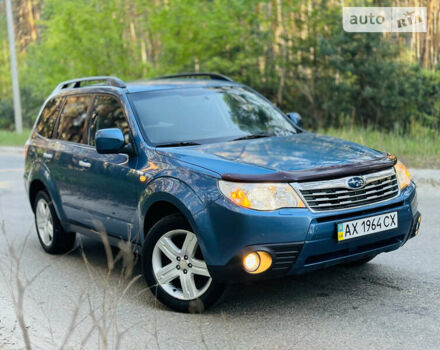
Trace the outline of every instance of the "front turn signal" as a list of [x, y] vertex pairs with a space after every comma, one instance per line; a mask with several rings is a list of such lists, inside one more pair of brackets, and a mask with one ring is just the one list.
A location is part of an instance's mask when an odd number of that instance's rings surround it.
[[407, 187], [411, 184], [411, 177], [409, 172], [407, 168], [402, 162], [398, 161], [394, 167], [397, 177], [399, 185], [399, 186], [401, 190]]

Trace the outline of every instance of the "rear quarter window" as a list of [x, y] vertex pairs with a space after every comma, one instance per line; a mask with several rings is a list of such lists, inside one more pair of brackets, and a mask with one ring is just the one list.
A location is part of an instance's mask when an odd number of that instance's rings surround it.
[[57, 136], [58, 139], [78, 143], [87, 143], [86, 136], [87, 120], [88, 110], [93, 98], [92, 95], [80, 95], [76, 96], [72, 96], [66, 97], [66, 102], [60, 115]]
[[38, 134], [46, 138], [51, 138], [59, 109], [62, 101], [62, 97], [58, 97], [52, 99], [47, 102], [42, 112], [35, 128]]

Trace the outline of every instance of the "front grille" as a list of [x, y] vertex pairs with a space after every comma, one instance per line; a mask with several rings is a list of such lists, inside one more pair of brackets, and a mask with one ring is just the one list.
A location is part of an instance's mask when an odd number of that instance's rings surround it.
[[358, 207], [380, 202], [396, 197], [399, 193], [399, 187], [396, 175], [393, 169], [383, 171], [363, 176], [367, 185], [360, 189], [351, 189], [347, 186], [347, 182], [351, 177], [333, 180], [316, 182], [304, 183], [298, 185], [301, 193], [309, 208], [314, 211], [319, 211], [338, 210], [355, 207]]

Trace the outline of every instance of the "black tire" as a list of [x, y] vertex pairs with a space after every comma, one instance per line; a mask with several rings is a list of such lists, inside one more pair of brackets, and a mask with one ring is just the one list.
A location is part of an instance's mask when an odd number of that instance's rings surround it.
[[[186, 313], [198, 313], [202, 312], [219, 300], [224, 290], [224, 285], [216, 282], [213, 278], [210, 284], [204, 293], [197, 298], [190, 300], [182, 300], [175, 297], [169, 293], [158, 283], [153, 270], [153, 252], [157, 242], [161, 237], [170, 232], [176, 230], [184, 230], [192, 232], [192, 229], [185, 218], [179, 214], [172, 214], [161, 219], [150, 229], [146, 236], [143, 247], [142, 254], [142, 271], [146, 282], [151, 291], [161, 303], [176, 311]], [[178, 278], [180, 284], [180, 277]]]
[[376, 255], [367, 257], [357, 260], [349, 262], [344, 264], [344, 266], [349, 267], [358, 267], [366, 264], [376, 257]]
[[[73, 249], [75, 243], [76, 233], [72, 232], [68, 232], [64, 231], [62, 227], [59, 219], [54, 208], [52, 201], [49, 195], [44, 191], [39, 191], [36, 196], [33, 205], [35, 216], [35, 222], [37, 233], [40, 243], [42, 247], [47, 253], [52, 254], [63, 254], [68, 252]], [[43, 235], [40, 231], [38, 223], [37, 215], [38, 205], [41, 200], [47, 203], [47, 207], [50, 213], [52, 222], [52, 227], [51, 232], [52, 238], [49, 243], [44, 241]]]

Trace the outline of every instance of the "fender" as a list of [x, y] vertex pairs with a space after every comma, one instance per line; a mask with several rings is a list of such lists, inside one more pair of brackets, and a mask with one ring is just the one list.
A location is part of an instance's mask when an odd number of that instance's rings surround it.
[[[42, 182], [49, 193], [51, 199], [56, 212], [63, 226], [64, 226], [67, 221], [66, 216], [62, 207], [61, 200], [60, 196], [58, 191], [47, 167], [44, 162], [38, 161], [34, 165], [30, 170], [26, 180], [26, 187], [29, 200], [30, 198], [30, 189], [31, 185], [34, 180], [38, 180]], [[33, 205], [31, 202], [31, 206]]]
[[[203, 251], [204, 247], [203, 243], [203, 239], [200, 235], [196, 224], [194, 220], [194, 216], [205, 208], [205, 205], [198, 195], [186, 184], [180, 180], [172, 177], [160, 177], [151, 181], [147, 186], [141, 195], [138, 208], [140, 233], [144, 232], [144, 219], [147, 212], [152, 205], [160, 201], [165, 201], [177, 207], [186, 218], [194, 230], [197, 236], [200, 237], [200, 245]], [[143, 234], [142, 235], [141, 234], [143, 244]]]

